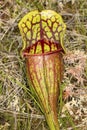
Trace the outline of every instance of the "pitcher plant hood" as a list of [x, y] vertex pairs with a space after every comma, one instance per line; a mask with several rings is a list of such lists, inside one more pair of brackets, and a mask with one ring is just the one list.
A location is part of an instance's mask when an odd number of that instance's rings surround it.
[[41, 12], [37, 11], [39, 10], [35, 10], [33, 11], [32, 11], [25, 15], [21, 20], [18, 25], [20, 30], [20, 32], [22, 36], [23, 42], [23, 46], [22, 50], [38, 41], [43, 39], [47, 39], [51, 41], [61, 45], [62, 48], [65, 52], [65, 49], [63, 43], [64, 35], [66, 27], [65, 23], [64, 23], [62, 18], [61, 15], [52, 10], [44, 10]]

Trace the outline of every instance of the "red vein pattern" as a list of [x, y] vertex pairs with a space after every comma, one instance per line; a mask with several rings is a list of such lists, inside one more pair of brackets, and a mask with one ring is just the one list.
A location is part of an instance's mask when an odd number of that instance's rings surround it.
[[[53, 41], [59, 44], [59, 43], [62, 44], [63, 37], [65, 30], [66, 27], [65, 24], [64, 24], [61, 16], [55, 12], [51, 10], [45, 10], [41, 12], [39, 12], [36, 10], [34, 11], [32, 11], [23, 17], [21, 21], [19, 22], [19, 26], [22, 37], [24, 42], [24, 46], [28, 47], [29, 45], [33, 44], [39, 40], [46, 39], [52, 42]], [[63, 48], [63, 45], [62, 46]]]

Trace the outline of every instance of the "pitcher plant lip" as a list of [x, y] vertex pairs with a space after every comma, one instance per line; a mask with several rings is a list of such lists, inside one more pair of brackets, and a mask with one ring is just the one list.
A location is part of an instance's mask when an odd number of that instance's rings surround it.
[[59, 52], [62, 52], [62, 49], [61, 48], [55, 51], [48, 52], [37, 54], [30, 54], [27, 52], [25, 51], [30, 47], [26, 48], [23, 52], [23, 56], [26, 58], [28, 56], [37, 56], [48, 55]]

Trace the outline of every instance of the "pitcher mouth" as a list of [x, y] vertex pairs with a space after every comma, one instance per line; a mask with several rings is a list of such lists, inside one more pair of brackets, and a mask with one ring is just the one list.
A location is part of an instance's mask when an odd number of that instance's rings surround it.
[[39, 56], [44, 55], [48, 55], [59, 52], [62, 52], [62, 49], [60, 49], [56, 51], [49, 52], [38, 54], [30, 54], [26, 52], [23, 52], [23, 56], [25, 57], [30, 56]]
[[53, 53], [60, 52], [64, 53], [64, 52], [63, 48], [62, 48], [60, 43], [57, 43], [53, 41], [50, 41], [46, 39], [41, 39], [43, 40], [39, 40], [34, 44], [32, 45], [27, 47], [23, 52], [23, 56], [25, 57], [27, 56], [31, 56], [35, 55], [33, 56], [44, 55], [48, 55]]

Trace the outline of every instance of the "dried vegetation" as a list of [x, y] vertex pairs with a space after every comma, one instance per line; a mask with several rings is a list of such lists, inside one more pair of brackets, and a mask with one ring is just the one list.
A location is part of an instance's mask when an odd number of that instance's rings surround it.
[[87, 1], [85, 0], [42, 0], [33, 0], [35, 1], [29, 0], [0, 0], [0, 38], [1, 36], [0, 43], [0, 130], [48, 130], [44, 117], [39, 109], [36, 101], [29, 91], [26, 76], [25, 74], [26, 72], [24, 65], [24, 60], [20, 56], [20, 51], [22, 46], [22, 42], [18, 27], [18, 23], [21, 18], [28, 12], [35, 9], [40, 9], [38, 10], [47, 9], [53, 9], [61, 14], [67, 26], [64, 45], [65, 43], [67, 53], [64, 57], [64, 61], [65, 67], [64, 77], [63, 81], [61, 85], [59, 103], [60, 108], [59, 113], [59, 121], [61, 126], [61, 130], [87, 130]]

